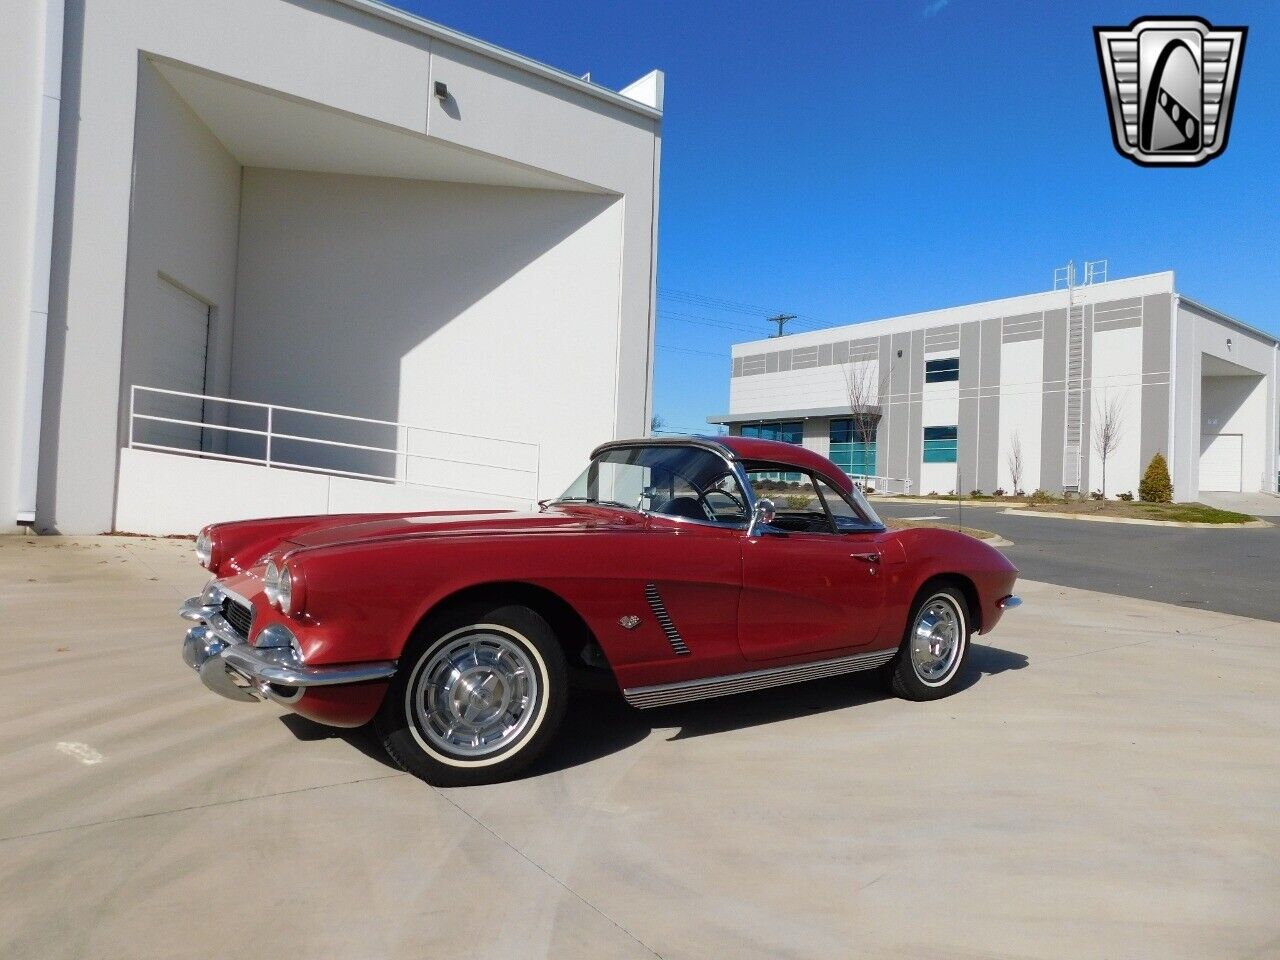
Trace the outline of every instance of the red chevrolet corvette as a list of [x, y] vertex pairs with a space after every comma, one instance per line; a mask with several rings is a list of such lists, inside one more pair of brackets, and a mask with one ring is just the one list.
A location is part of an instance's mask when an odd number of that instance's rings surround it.
[[573, 681], [585, 673], [610, 678], [633, 707], [655, 707], [858, 671], [879, 670], [894, 693], [911, 700], [937, 699], [954, 691], [974, 632], [989, 633], [1017, 598], [1011, 595], [1017, 571], [1001, 553], [975, 539], [943, 529], [887, 530], [856, 486], [827, 459], [793, 444], [724, 436], [607, 442], [563, 495], [531, 513], [498, 511], [293, 517], [215, 524], [199, 533], [196, 555], [215, 577], [180, 613], [195, 624], [185, 636], [184, 657], [210, 689], [235, 700], [271, 700], [318, 722], [339, 726], [373, 725], [391, 757], [406, 770], [435, 785], [477, 784], [510, 778], [544, 750], [559, 726]]

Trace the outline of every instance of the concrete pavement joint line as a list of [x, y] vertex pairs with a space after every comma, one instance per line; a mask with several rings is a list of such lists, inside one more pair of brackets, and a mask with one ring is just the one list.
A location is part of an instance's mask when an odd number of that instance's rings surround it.
[[312, 786], [213, 802], [112, 818], [86, 823], [75, 824], [22, 834], [0, 837], [0, 843], [52, 835], [68, 831], [116, 824], [193, 811], [280, 797], [297, 795], [314, 791], [410, 776], [405, 773], [392, 773], [386, 775]]
[[1038, 662], [1043, 663], [1049, 663], [1092, 655], [1094, 654], [1148, 644], [1161, 638], [1150, 638], [1146, 640], [1123, 644], [1118, 644], [1111, 646], [1054, 657], [1040, 659]]
[[447, 793], [433, 787], [432, 790], [460, 813], [528, 863], [587, 907], [606, 920], [644, 949], [659, 960], [665, 960], [662, 955], [598, 906], [585, 898], [572, 887], [555, 875], [499, 834], [492, 828], [452, 800]]

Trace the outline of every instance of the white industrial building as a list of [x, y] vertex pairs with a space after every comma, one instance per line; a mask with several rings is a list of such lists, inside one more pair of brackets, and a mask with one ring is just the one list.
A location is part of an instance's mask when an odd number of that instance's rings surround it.
[[594, 445], [617, 436], [643, 434], [650, 416], [662, 75], [656, 71], [618, 93], [369, 0], [32, 0], [7, 6], [0, 38], [0, 124], [6, 132], [0, 170], [0, 529], [26, 524], [67, 533], [189, 531], [210, 520], [244, 516], [406, 507], [527, 504], [567, 485]]
[[1095, 491], [1102, 489], [1101, 422], [1117, 425], [1107, 455], [1106, 495], [1137, 491], [1142, 471], [1157, 452], [1168, 459], [1176, 500], [1194, 501], [1200, 491], [1277, 491], [1277, 414], [1280, 349], [1275, 338], [1177, 292], [1172, 271], [1153, 275], [1067, 286], [1063, 289], [739, 344], [732, 348], [729, 413], [707, 418], [733, 432], [792, 440], [830, 456], [851, 474], [879, 477], [881, 487], [893, 492], [1014, 491], [1011, 452], [1021, 451], [1022, 490]]

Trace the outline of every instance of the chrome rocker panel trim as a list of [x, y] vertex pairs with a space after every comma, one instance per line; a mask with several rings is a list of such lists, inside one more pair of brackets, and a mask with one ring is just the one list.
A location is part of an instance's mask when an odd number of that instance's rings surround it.
[[203, 603], [199, 596], [187, 600], [179, 609], [180, 616], [197, 624], [188, 630], [183, 642], [183, 660], [199, 674], [206, 687], [227, 698], [240, 701], [271, 700], [285, 704], [296, 702], [309, 687], [358, 683], [389, 679], [396, 671], [396, 661], [377, 661], [337, 666], [306, 666], [288, 646], [258, 647], [250, 644], [235, 631], [220, 613], [220, 606]]
[[873, 669], [889, 662], [899, 650], [896, 646], [889, 649], [866, 652], [822, 661], [808, 662], [767, 669], [680, 682], [632, 688], [623, 691], [623, 696], [629, 704], [637, 708], [646, 709], [762, 689], [815, 679]]

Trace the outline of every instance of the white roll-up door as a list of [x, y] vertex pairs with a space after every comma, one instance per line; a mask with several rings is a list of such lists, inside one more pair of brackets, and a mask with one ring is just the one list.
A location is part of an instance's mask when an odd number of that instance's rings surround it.
[[1242, 488], [1242, 454], [1243, 446], [1241, 434], [1216, 434], [1203, 436], [1199, 472], [1199, 488], [1205, 491], [1239, 492]]

